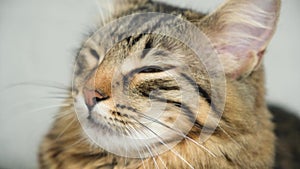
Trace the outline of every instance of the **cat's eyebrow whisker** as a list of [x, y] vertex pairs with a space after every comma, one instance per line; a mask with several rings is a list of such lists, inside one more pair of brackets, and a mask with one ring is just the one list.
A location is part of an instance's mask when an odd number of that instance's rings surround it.
[[157, 136], [158, 141], [168, 148], [170, 151], [178, 157], [184, 162], [192, 169], [194, 169], [194, 167], [185, 159], [175, 150], [174, 150], [171, 148], [165, 143], [164, 142], [162, 138], [155, 132], [151, 129], [142, 123], [137, 120], [138, 119], [132, 118], [136, 121], [142, 126], [148, 130], [152, 133]]

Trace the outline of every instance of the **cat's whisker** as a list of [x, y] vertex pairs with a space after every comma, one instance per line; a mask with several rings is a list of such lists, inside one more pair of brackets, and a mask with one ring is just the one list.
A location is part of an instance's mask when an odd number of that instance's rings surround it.
[[[152, 151], [149, 147], [149, 145], [147, 145], [147, 143], [142, 142], [146, 147], [151, 156], [152, 159], [154, 163], [156, 169], [159, 169], [159, 167], [156, 160], [154, 155], [153, 155]], [[142, 133], [146, 136], [147, 138], [147, 134], [146, 133]]]
[[26, 113], [33, 113], [40, 112], [44, 110], [52, 109], [57, 108], [69, 107], [73, 105], [74, 104], [60, 104], [58, 105], [53, 105], [40, 108], [32, 110], [33, 111], [25, 112]]
[[[235, 144], [240, 148], [246, 150], [246, 152], [247, 152], [246, 148], [240, 145], [227, 131], [219, 124], [218, 125], [218, 126], [223, 133]], [[232, 162], [236, 164], [235, 160], [234, 162], [233, 160]]]
[[66, 145], [66, 149], [72, 148], [72, 147], [77, 145], [85, 141], [86, 140], [88, 140], [84, 137], [81, 138], [72, 144], [67, 146]]
[[184, 135], [181, 131], [178, 131], [163, 123], [156, 119], [153, 119], [153, 118], [142, 113], [138, 113], [143, 116], [145, 117], [142, 117], [152, 122], [162, 125], [162, 126], [167, 128], [179, 135], [186, 139], [190, 140], [190, 141], [206, 151], [211, 155], [214, 157], [216, 157], [216, 155], [211, 151], [207, 148], [194, 140], [188, 136]]
[[139, 157], [140, 155], [140, 159], [142, 162], [143, 168], [146, 169], [146, 168], [145, 164], [144, 159], [141, 154], [137, 147], [136, 147], [138, 151]]
[[100, 7], [102, 6], [98, 0], [95, 0], [96, 5], [98, 9], [98, 12], [100, 16], [100, 21], [102, 26], [103, 25], [105, 24], [104, 20], [105, 22], [104, 11], [103, 13], [103, 8]]
[[[146, 147], [151, 156], [151, 158], [152, 158], [156, 169], [159, 169], [159, 167], [156, 161], [155, 157], [152, 152], [148, 145], [145, 143], [143, 143]], [[147, 136], [147, 135], [146, 134], [146, 136]]]
[[58, 102], [64, 101], [64, 103], [72, 103], [68, 101], [73, 101], [71, 100], [67, 100], [67, 98], [61, 97], [38, 97], [40, 98], [36, 98], [27, 100], [24, 101], [11, 104], [10, 104], [7, 106], [13, 109], [17, 108], [15, 107], [20, 107], [28, 105], [26, 104], [34, 103], [38, 103], [38, 101], [42, 100], [46, 100], [49, 101], [47, 100], [60, 101]]
[[77, 119], [76, 118], [72, 118], [74, 119], [70, 122], [69, 123], [57, 136], [55, 140], [58, 140], [67, 130], [67, 128], [68, 130], [70, 126], [73, 125], [74, 121], [75, 123]]
[[[111, 18], [113, 18], [113, 12], [110, 11], [113, 11], [113, 7], [111, 3], [107, 2], [109, 1], [104, 2], [106, 4], [104, 5], [103, 5], [103, 1], [101, 5], [100, 2], [96, 0], [96, 5], [97, 3], [99, 13], [101, 18], [100, 19], [103, 27], [106, 23], [106, 21], [110, 19]], [[103, 7], [104, 6], [106, 7]]]
[[[166, 165], [163, 161], [159, 155], [160, 154], [156, 152], [157, 155], [154, 157], [156, 157], [160, 160], [164, 167], [165, 169], [166, 167]], [[158, 146], [153, 145], [154, 147], [153, 151], [155, 151], [157, 147]], [[158, 164], [156, 160], [154, 159], [157, 166], [158, 166]]]
[[[142, 157], [142, 155], [141, 155], [139, 150], [137, 146], [135, 144], [137, 151], [138, 149], [138, 153], [140, 157], [140, 159], [142, 162], [143, 168], [146, 169], [145, 162], [144, 164], [144, 159]], [[131, 127], [134, 132], [136, 132], [137, 135], [138, 133], [133, 126], [130, 125], [129, 127]], [[129, 130], [130, 130], [130, 129], [129, 128]]]
[[214, 157], [216, 157], [216, 155], [209, 150], [209, 149], [197, 142], [193, 139], [187, 136], [186, 136], [183, 138], [190, 140], [192, 142], [206, 151], [211, 155]]
[[[125, 148], [125, 155], [124, 166], [126, 166], [127, 160], [127, 159], [128, 153], [127, 155], [128, 151], [126, 146], [124, 146]], [[126, 128], [127, 128], [127, 127], [126, 126]]]
[[165, 162], [163, 160], [160, 156], [157, 156], [158, 158], [161, 162], [165, 169], [168, 169]]
[[185, 159], [175, 150], [174, 150], [166, 144], [163, 140], [158, 134], [148, 127], [142, 123], [137, 120], [138, 119], [132, 118], [136, 121], [143, 127], [145, 128], [155, 135], [156, 135], [157, 138], [160, 143], [161, 143], [169, 150], [178, 157], [184, 162], [192, 169], [194, 169], [194, 167]]
[[70, 93], [72, 92], [68, 91], [50, 91], [49, 94], [60, 95], [65, 95], [67, 98], [69, 96], [70, 98]]
[[[217, 122], [215, 119], [211, 119], [218, 125], [218, 127], [230, 140], [240, 148], [244, 149], [245, 150], [246, 150], [245, 147], [244, 147], [237, 142], [228, 132], [224, 129], [220, 123], [221, 122]], [[226, 125], [226, 127], [230, 127], [230, 126]], [[232, 129], [235, 129], [233, 128], [231, 126], [231, 130]]]
[[109, 18], [113, 18], [113, 16], [114, 8], [113, 3], [108, 3], [108, 9], [109, 11], [108, 12]]
[[69, 97], [69, 96], [48, 96], [44, 97], [40, 97], [39, 99], [53, 99], [62, 100], [71, 101], [74, 99]]
[[223, 127], [222, 128], [220, 124], [219, 127], [223, 133], [227, 136], [228, 136], [228, 138], [232, 141], [240, 148], [241, 148], [245, 149], [246, 148], [242, 146], [227, 132]]
[[[246, 151], [244, 152], [247, 152], [246, 148], [244, 147], [235, 140], [220, 124], [218, 126], [225, 135], [237, 146], [242, 149]], [[234, 161], [232, 162], [236, 164], [236, 162]]]
[[45, 87], [49, 88], [62, 90], [66, 91], [70, 91], [70, 87], [60, 84], [54, 85], [56, 84], [51, 84], [44, 82], [21, 82], [19, 83], [11, 84], [8, 86], [3, 88], [0, 92], [1, 93], [7, 91], [7, 90], [19, 87], [30, 86]]
[[58, 119], [60, 119], [66, 117], [71, 114], [74, 113], [74, 110], [67, 110], [65, 111], [64, 111], [60, 113], [59, 114], [59, 115], [54, 116]]

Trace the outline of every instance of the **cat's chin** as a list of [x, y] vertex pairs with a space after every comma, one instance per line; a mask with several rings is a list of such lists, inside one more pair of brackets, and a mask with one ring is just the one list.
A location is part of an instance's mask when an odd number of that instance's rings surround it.
[[[83, 133], [85, 137], [89, 140], [92, 146], [95, 146], [105, 150], [106, 151], [116, 155], [125, 157], [134, 158], [145, 158], [150, 157], [154, 155], [158, 155], [167, 151], [177, 144], [171, 140], [171, 142], [163, 141], [167, 143], [165, 145], [157, 141], [157, 138], [151, 138], [145, 139], [124, 135], [122, 132], [112, 129], [112, 127], [94, 120], [91, 115], [90, 117], [85, 119], [87, 120], [81, 121], [81, 125], [83, 129], [84, 133]], [[151, 146], [151, 151], [149, 150]]]

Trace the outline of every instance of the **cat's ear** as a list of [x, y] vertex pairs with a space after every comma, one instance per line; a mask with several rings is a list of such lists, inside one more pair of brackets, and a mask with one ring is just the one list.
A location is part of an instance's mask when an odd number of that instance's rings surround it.
[[205, 17], [201, 23], [201, 27], [210, 39], [218, 53], [223, 64], [226, 74], [231, 76], [234, 78], [238, 78], [242, 76], [246, 76], [256, 69], [260, 64], [265, 51], [268, 44], [271, 39], [276, 28], [277, 23], [280, 10], [280, 0], [227, 0], [224, 4], [219, 7], [216, 11]]

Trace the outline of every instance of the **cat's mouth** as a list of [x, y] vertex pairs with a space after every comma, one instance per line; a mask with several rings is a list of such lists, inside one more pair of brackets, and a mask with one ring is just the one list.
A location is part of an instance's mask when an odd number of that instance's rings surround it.
[[129, 115], [125, 114], [121, 114], [123, 113], [113, 110], [109, 109], [107, 106], [101, 105], [96, 105], [93, 109], [88, 111], [88, 116], [86, 117], [89, 123], [93, 125], [93, 127], [97, 128], [98, 130], [100, 129], [105, 130], [109, 130], [112, 132], [119, 134], [123, 134], [127, 135], [129, 134], [128, 130], [125, 129], [127, 128], [126, 126], [131, 124], [132, 126]]

